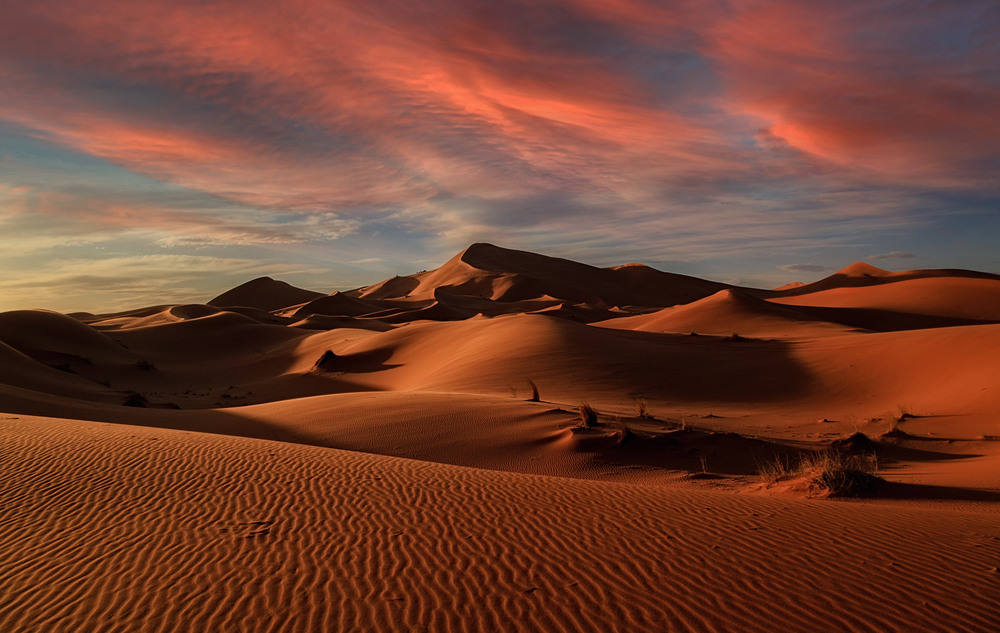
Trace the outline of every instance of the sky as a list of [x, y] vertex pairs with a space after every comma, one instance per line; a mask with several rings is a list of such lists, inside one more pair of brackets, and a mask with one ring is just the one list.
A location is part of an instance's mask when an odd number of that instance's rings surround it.
[[1000, 273], [1000, 6], [996, 1], [829, 0], [339, 0], [0, 0], [0, 310], [110, 311], [156, 304], [199, 302], [262, 274], [328, 293], [435, 267], [476, 241], [607, 266], [639, 261], [671, 272], [761, 287], [818, 279], [860, 259], [886, 269], [965, 268]]

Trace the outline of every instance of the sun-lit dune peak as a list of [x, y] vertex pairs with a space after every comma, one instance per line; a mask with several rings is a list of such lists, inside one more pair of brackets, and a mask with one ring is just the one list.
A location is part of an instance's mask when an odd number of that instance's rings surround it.
[[848, 277], [881, 277], [893, 274], [888, 271], [877, 267], [862, 261], [858, 261], [842, 269], [835, 274]]

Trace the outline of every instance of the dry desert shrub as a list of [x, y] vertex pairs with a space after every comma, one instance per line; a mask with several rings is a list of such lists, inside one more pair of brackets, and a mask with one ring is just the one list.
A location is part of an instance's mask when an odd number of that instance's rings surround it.
[[796, 465], [789, 460], [778, 457], [771, 461], [758, 464], [758, 472], [766, 484], [771, 485], [779, 481], [791, 479], [807, 479], [813, 485], [833, 496], [855, 496], [862, 495], [870, 491], [882, 480], [877, 474], [877, 460], [874, 454], [862, 455], [851, 454], [839, 451], [824, 451], [803, 456]]
[[631, 439], [635, 437], [635, 435], [630, 426], [619, 417], [616, 416], [614, 422], [615, 447], [621, 446]]
[[646, 419], [650, 417], [648, 410], [648, 404], [646, 398], [638, 398], [633, 400], [634, 406], [636, 412], [636, 416], [643, 419]]
[[592, 428], [598, 425], [598, 415], [595, 409], [589, 403], [581, 403], [578, 407], [579, 416], [581, 424], [584, 428]]

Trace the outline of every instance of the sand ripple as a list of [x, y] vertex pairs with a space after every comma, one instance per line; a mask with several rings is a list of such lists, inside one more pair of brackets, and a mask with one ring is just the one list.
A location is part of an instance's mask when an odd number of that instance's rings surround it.
[[6, 631], [583, 631], [990, 631], [1000, 616], [1000, 520], [996, 514], [770, 498], [494, 472], [261, 440], [22, 416], [0, 420], [0, 630]]

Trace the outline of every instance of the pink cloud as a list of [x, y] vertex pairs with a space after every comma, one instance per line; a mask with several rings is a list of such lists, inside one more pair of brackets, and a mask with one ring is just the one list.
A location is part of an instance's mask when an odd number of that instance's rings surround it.
[[[82, 2], [67, 0], [17, 6], [0, 25], [0, 74], [9, 90], [0, 104], [0, 117], [48, 139], [148, 175], [249, 205], [298, 211], [444, 216], [477, 228], [479, 206], [506, 210], [563, 196], [566, 204], [647, 218], [690, 211], [679, 200], [690, 191], [711, 201], [711, 212], [737, 207], [727, 187], [839, 187], [859, 182], [956, 187], [982, 181], [1000, 140], [1000, 127], [989, 105], [997, 103], [997, 83], [975, 81], [996, 62], [974, 45], [948, 62], [932, 55], [920, 57], [907, 33], [931, 29], [940, 16], [920, 12], [904, 15], [869, 4], [779, 1], [679, 2], [572, 0], [548, 3], [414, 2], [190, 2], [171, 0]], [[629, 65], [629, 54], [652, 56], [664, 75], [647, 77]], [[671, 83], [684, 64], [704, 67], [691, 84]], [[713, 227], [713, 219], [699, 215], [685, 226]], [[844, 213], [881, 212], [857, 205]]]
[[927, 9], [908, 11], [892, 3], [761, 2], [749, 0], [732, 3], [733, 12], [712, 26], [707, 53], [715, 59], [731, 86], [729, 108], [761, 118], [771, 134], [814, 156], [894, 182], [949, 187], [974, 185], [983, 178], [981, 160], [995, 163], [1000, 142], [1000, 121], [995, 114], [1000, 98], [1000, 85], [996, 73], [996, 41], [1000, 34], [998, 17], [968, 23], [982, 30], [982, 41], [966, 41], [961, 31], [949, 35], [952, 40], [934, 41], [943, 36], [941, 22], [954, 17], [954, 8], [939, 4]]
[[[435, 13], [423, 24], [393, 20], [394, 6], [304, 2], [294, 6], [257, 3], [186, 4], [156, 2], [104, 2], [101, 11], [83, 11], [74, 3], [37, 5], [18, 19], [21, 34], [4, 45], [8, 52], [54, 65], [113, 74], [120, 84], [155, 85], [175, 98], [208, 103], [249, 122], [277, 117], [302, 121], [354, 147], [318, 155], [278, 147], [219, 128], [184, 120], [185, 115], [96, 102], [38, 76], [18, 60], [6, 71], [21, 74], [20, 101], [0, 106], [0, 116], [44, 133], [55, 140], [138, 171], [250, 203], [295, 206], [298, 195], [311, 204], [325, 199], [342, 206], [413, 203], [440, 191], [491, 198], [510, 198], [554, 187], [584, 193], [614, 191], [629, 195], [618, 174], [628, 168], [634, 180], [669, 177], [694, 170], [737, 169], [740, 161], [725, 155], [719, 133], [706, 122], [643, 102], [641, 85], [617, 73], [613, 63], [584, 51], [531, 50], [509, 32], [494, 27], [490, 14], [476, 9]], [[66, 34], [59, 47], [39, 45]], [[718, 146], [721, 151], [705, 152], [702, 146]]]

